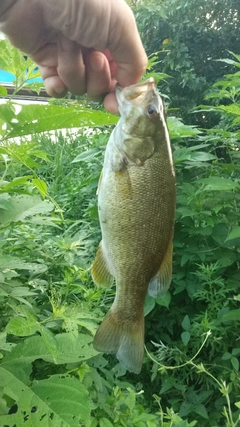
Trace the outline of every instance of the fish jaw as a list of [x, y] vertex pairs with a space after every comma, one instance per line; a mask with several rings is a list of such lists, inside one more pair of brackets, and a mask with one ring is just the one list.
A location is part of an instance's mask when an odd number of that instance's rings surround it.
[[124, 88], [117, 86], [116, 90], [116, 94], [118, 102], [119, 111], [121, 116], [118, 127], [124, 133], [126, 137], [131, 136], [140, 136], [138, 137], [150, 136], [156, 133], [156, 127], [160, 119], [161, 122], [165, 122], [164, 111], [164, 105], [158, 93], [154, 79], [151, 78], [143, 82]]

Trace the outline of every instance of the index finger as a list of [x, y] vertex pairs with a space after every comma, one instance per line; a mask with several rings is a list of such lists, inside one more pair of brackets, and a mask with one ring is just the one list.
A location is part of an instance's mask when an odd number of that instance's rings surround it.
[[[108, 43], [108, 48], [111, 54], [111, 55], [117, 66], [114, 76], [121, 86], [127, 86], [138, 82], [146, 70], [147, 64], [147, 56], [143, 47], [137, 27], [133, 13], [125, 2], [121, 2], [121, 10], [116, 14], [113, 13], [111, 18], [110, 25]], [[120, 15], [124, 16], [124, 19], [119, 19]]]

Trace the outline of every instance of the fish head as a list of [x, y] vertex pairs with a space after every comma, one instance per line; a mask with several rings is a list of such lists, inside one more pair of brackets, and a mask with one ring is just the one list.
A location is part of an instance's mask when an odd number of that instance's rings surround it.
[[123, 88], [118, 85], [116, 89], [116, 94], [119, 110], [121, 117], [123, 131], [129, 135], [139, 137], [150, 136], [154, 136], [159, 125], [160, 122], [165, 123], [164, 104], [157, 90], [155, 82], [153, 78], [149, 78], [148, 80]]

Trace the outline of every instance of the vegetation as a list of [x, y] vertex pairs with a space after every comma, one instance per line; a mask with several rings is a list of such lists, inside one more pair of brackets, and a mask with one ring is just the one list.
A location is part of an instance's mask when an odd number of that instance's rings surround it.
[[[173, 109], [178, 105], [170, 82], [178, 77], [167, 70], [170, 78], [158, 73], [158, 56], [151, 56], [149, 73], [155, 73], [161, 88], [169, 83], [168, 95], [171, 102], [168, 114], [168, 124], [171, 136], [177, 177], [177, 205], [174, 249], [173, 282], [167, 295], [155, 300], [148, 296], [145, 304], [146, 326], [146, 351], [142, 372], [138, 375], [130, 374], [119, 364], [114, 356], [98, 354], [92, 347], [93, 336], [98, 325], [113, 301], [115, 289], [97, 289], [92, 282], [89, 270], [97, 248], [100, 236], [96, 205], [96, 190], [106, 143], [117, 118], [106, 113], [93, 104], [87, 108], [85, 101], [65, 101], [61, 104], [54, 102], [42, 105], [20, 105], [12, 99], [0, 105], [0, 280], [1, 284], [0, 301], [1, 318], [0, 345], [1, 356], [0, 373], [0, 425], [8, 427], [46, 426], [61, 427], [97, 426], [168, 427], [212, 426], [236, 427], [240, 424], [239, 373], [239, 322], [240, 318], [239, 265], [240, 142], [239, 133], [240, 111], [240, 56], [227, 53], [218, 57], [223, 67], [230, 66], [231, 71], [209, 87], [193, 114], [198, 125], [201, 116], [201, 127], [182, 123], [182, 111]], [[2, 40], [0, 66], [16, 75], [18, 84], [26, 84], [32, 75], [26, 75], [24, 58]], [[0, 92], [4, 97], [4, 88], [0, 88]], [[190, 118], [190, 108], [185, 116]]]

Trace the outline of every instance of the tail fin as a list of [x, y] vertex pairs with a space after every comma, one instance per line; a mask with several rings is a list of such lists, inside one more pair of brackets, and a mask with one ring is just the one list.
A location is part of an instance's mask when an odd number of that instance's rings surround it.
[[116, 356], [123, 366], [131, 372], [138, 374], [141, 370], [144, 352], [144, 317], [143, 313], [139, 321], [131, 323], [130, 321], [120, 321], [116, 314], [110, 310], [98, 329], [93, 342], [94, 347], [97, 351], [105, 353], [116, 353]]

